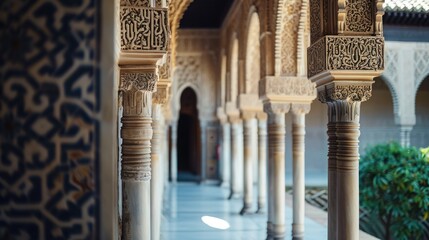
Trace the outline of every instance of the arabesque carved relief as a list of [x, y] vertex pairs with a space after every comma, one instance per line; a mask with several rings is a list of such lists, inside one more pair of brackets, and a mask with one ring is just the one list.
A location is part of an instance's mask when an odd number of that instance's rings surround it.
[[373, 4], [373, 0], [358, 0], [360, 1], [352, 0], [346, 0], [345, 7], [346, 16], [345, 27], [345, 32], [354, 32], [367, 33], [373, 31], [373, 17], [374, 11], [372, 6]]
[[297, 71], [297, 56], [298, 32], [297, 34], [300, 19], [301, 1], [296, 0], [294, 1], [286, 1], [283, 7], [282, 12], [283, 12], [281, 34], [281, 75], [292, 76], [296, 75]]
[[310, 23], [311, 43], [313, 44], [323, 36], [321, 14], [321, 1], [317, 0], [310, 0], [310, 10], [311, 18], [310, 16], [311, 25]]
[[150, 0], [120, 0], [120, 6], [138, 7], [151, 7], [150, 2]]
[[326, 38], [326, 50], [327, 54], [326, 58], [327, 64], [327, 68], [333, 70], [380, 70], [384, 68], [384, 63], [383, 59], [384, 51], [384, 40], [380, 37], [336, 37], [330, 36]]
[[176, 65], [174, 75], [175, 81], [178, 81], [179, 86], [184, 83], [187, 82], [193, 83], [197, 83], [199, 79], [200, 67], [200, 57], [198, 56], [177, 56], [176, 61]]
[[121, 31], [121, 50], [128, 50], [166, 51], [168, 46], [169, 33], [168, 28], [168, 14], [166, 9], [158, 9], [139, 7], [128, 7], [122, 6], [120, 11]]
[[308, 76], [311, 77], [325, 70], [384, 70], [384, 39], [380, 37], [342, 36], [326, 36], [311, 46], [308, 50]]

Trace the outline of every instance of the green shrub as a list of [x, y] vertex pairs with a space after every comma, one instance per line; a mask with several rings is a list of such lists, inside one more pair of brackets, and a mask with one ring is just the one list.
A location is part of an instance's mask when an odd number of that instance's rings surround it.
[[366, 154], [361, 158], [360, 165], [360, 198], [361, 206], [381, 222], [384, 227], [382, 236], [376, 236], [387, 240], [394, 239], [400, 240], [405, 239], [422, 239], [424, 231], [423, 221], [429, 219], [429, 158], [413, 147], [402, 147], [397, 143], [389, 143], [375, 146], [367, 150]]

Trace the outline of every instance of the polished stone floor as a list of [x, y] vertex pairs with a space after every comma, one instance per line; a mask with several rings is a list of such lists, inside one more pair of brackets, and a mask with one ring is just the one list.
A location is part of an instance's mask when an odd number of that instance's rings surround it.
[[[222, 239], [233, 240], [261, 240], [266, 238], [266, 226], [267, 214], [254, 214], [242, 216], [238, 214], [242, 206], [242, 199], [237, 199], [227, 200], [229, 190], [215, 185], [205, 184], [200, 185], [195, 183], [177, 183], [179, 184], [167, 186], [166, 190], [161, 231], [161, 239], [166, 240], [218, 240]], [[305, 225], [306, 231], [305, 236], [305, 240], [321, 240], [326, 239], [327, 233], [326, 227], [315, 221], [309, 218], [305, 218]], [[218, 218], [227, 222], [230, 227], [224, 230], [218, 228], [225, 227], [220, 224], [224, 221], [208, 223], [216, 225], [212, 228], [201, 220], [205, 216]], [[290, 239], [292, 216], [292, 211], [290, 207], [286, 205], [286, 218], [287, 230], [286, 239]], [[255, 211], [256, 209], [256, 199], [255, 201]]]

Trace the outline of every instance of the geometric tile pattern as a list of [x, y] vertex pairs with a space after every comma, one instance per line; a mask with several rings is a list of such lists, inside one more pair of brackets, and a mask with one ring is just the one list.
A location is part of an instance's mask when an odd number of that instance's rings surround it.
[[0, 5], [0, 205], [0, 239], [91, 239], [98, 238], [99, 194], [98, 190], [99, 158], [98, 150], [99, 124], [97, 117], [100, 110], [99, 52], [98, 45], [99, 0], [1, 0]]
[[420, 84], [424, 79], [429, 72], [429, 50], [425, 49], [417, 49], [414, 53], [414, 61], [415, 67], [414, 65], [415, 71], [415, 83], [416, 91]]

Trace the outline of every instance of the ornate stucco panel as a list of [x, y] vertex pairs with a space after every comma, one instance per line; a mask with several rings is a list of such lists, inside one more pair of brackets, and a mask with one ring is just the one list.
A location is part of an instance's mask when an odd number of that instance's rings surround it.
[[308, 49], [308, 76], [312, 77], [324, 71], [350, 70], [365, 71], [380, 71], [384, 69], [384, 37], [352, 36], [326, 36], [320, 39]]

